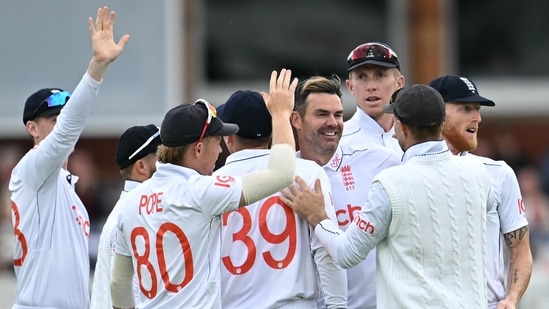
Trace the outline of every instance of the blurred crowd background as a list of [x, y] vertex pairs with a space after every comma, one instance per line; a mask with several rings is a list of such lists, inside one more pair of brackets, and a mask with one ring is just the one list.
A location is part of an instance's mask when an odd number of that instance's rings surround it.
[[[480, 125], [478, 154], [506, 161], [514, 170], [519, 180], [528, 216], [535, 265], [531, 282], [521, 308], [541, 308], [549, 295], [543, 295], [549, 284], [549, 132], [549, 39], [545, 32], [549, 27], [549, 2], [544, 0], [501, 1], [479, 0], [374, 0], [369, 1], [291, 0], [172, 0], [156, 1], [136, 0], [131, 2], [54, 0], [46, 2], [21, 0], [4, 3], [0, 15], [0, 39], [3, 43], [0, 52], [0, 161], [0, 270], [12, 272], [13, 248], [10, 201], [7, 185], [12, 167], [32, 145], [21, 121], [24, 101], [36, 89], [55, 86], [71, 91], [85, 70], [91, 49], [87, 26], [87, 16], [95, 16], [96, 8], [105, 4], [118, 13], [116, 28], [117, 36], [128, 32], [132, 37], [124, 53], [109, 71], [83, 135], [69, 161], [69, 170], [80, 178], [75, 188], [88, 209], [91, 221], [90, 258], [94, 266], [98, 238], [104, 221], [118, 198], [123, 182], [114, 161], [114, 151], [118, 136], [129, 126], [153, 123], [159, 126], [163, 115], [170, 107], [202, 97], [217, 106], [225, 101], [237, 89], [267, 90], [270, 71], [284, 67], [292, 69], [297, 77], [337, 74], [345, 81], [347, 55], [356, 46], [364, 42], [379, 41], [388, 43], [398, 54], [407, 85], [425, 83], [443, 74], [454, 74], [468, 77], [476, 83], [480, 94], [497, 102], [495, 107], [482, 109], [483, 120]], [[352, 96], [344, 90], [345, 117], [349, 118], [355, 109]]]

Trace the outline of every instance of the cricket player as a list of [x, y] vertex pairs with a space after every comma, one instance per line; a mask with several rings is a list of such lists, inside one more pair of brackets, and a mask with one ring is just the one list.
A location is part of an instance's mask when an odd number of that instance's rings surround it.
[[272, 116], [273, 145], [266, 169], [240, 176], [222, 175], [211, 176], [221, 149], [220, 144], [222, 136], [234, 135], [238, 130], [238, 125], [225, 123], [217, 117], [215, 107], [201, 99], [192, 104], [180, 104], [167, 112], [162, 123], [160, 133], [162, 144], [158, 149], [159, 161], [156, 173], [148, 180], [133, 190], [125, 197], [120, 211], [111, 286], [111, 295], [114, 308], [131, 308], [135, 305], [132, 290], [132, 280], [134, 271], [138, 277], [140, 292], [139, 308], [221, 308], [220, 285], [220, 219], [222, 214], [256, 202], [280, 190], [293, 182], [295, 173], [295, 144], [289, 118], [292, 110], [297, 79], [292, 79], [290, 70], [282, 69], [280, 73], [274, 71], [271, 76], [269, 94], [261, 93]]
[[[90, 309], [112, 309], [112, 303], [110, 295], [110, 286], [112, 267], [112, 262], [114, 258], [116, 234], [116, 225], [120, 208], [120, 202], [126, 194], [136, 187], [145, 180], [149, 179], [156, 170], [156, 163], [158, 159], [156, 152], [159, 145], [161, 144], [159, 128], [155, 124], [150, 124], [145, 126], [133, 126], [124, 131], [120, 137], [116, 148], [115, 159], [117, 165], [124, 180], [124, 188], [120, 195], [119, 201], [114, 206], [103, 227], [100, 237], [97, 260], [95, 268], [92, 289]], [[134, 294], [137, 302], [139, 293], [138, 277], [134, 276]]]
[[[347, 308], [347, 284], [345, 271], [338, 266], [316, 238], [312, 229], [306, 220], [298, 217], [290, 208], [280, 201], [280, 193], [276, 193], [246, 207], [222, 215], [221, 284], [222, 308], [316, 308], [315, 300], [320, 292], [323, 297], [327, 308]], [[233, 93], [226, 103], [218, 107], [218, 115], [224, 121], [237, 124], [240, 130], [234, 135], [223, 138], [230, 153], [224, 166], [217, 170], [213, 175], [239, 175], [261, 170], [267, 167], [270, 152], [268, 148], [271, 135], [271, 117], [260, 94], [253, 91], [238, 91]], [[312, 187], [316, 179], [320, 179], [326, 189], [323, 193], [326, 211], [330, 218], [335, 221], [335, 214], [331, 199], [330, 184], [327, 176], [321, 167], [312, 161], [296, 159], [296, 174], [301, 176]]]
[[[532, 270], [532, 256], [530, 247], [528, 223], [526, 217], [526, 212], [516, 175], [510, 166], [506, 162], [473, 155], [468, 152], [475, 150], [478, 143], [477, 138], [478, 126], [481, 121], [480, 106], [496, 106], [493, 101], [481, 96], [475, 84], [467, 78], [453, 75], [446, 75], [432, 80], [430, 86], [440, 92], [445, 102], [447, 115], [442, 134], [453, 154], [463, 156], [473, 156], [482, 161], [488, 172], [493, 192], [495, 196], [496, 206], [487, 216], [488, 272], [487, 285], [489, 309], [515, 309], [529, 284]], [[507, 265], [507, 287], [505, 283], [505, 268], [502, 239], [509, 250]]]
[[444, 101], [437, 91], [427, 85], [414, 85], [397, 90], [391, 103], [384, 110], [395, 115], [395, 133], [404, 152], [404, 164], [386, 169], [376, 175], [368, 193], [368, 200], [347, 230], [342, 231], [328, 219], [322, 206], [321, 186], [318, 181], [313, 193], [301, 179], [297, 179], [298, 184], [284, 190], [283, 201], [315, 227], [315, 233], [329, 252], [343, 268], [351, 267], [361, 262], [377, 245], [377, 308], [486, 308], [486, 214], [494, 207], [488, 175], [481, 162], [473, 158], [453, 156], [441, 136], [442, 127], [445, 117]]
[[[318, 76], [314, 76], [301, 82], [296, 92], [295, 109], [292, 115], [292, 123], [297, 133], [298, 142], [300, 149], [298, 156], [304, 159], [311, 160], [322, 166], [329, 178], [332, 190], [332, 197], [336, 214], [337, 225], [344, 230], [348, 228], [357, 216], [366, 200], [368, 190], [375, 175], [386, 168], [400, 164], [400, 157], [390, 149], [370, 143], [365, 143], [361, 145], [343, 145], [339, 143], [343, 129], [343, 106], [341, 100], [340, 79], [336, 75], [329, 78]], [[348, 304], [349, 308], [376, 309], [376, 282], [375, 277], [376, 263], [374, 250], [365, 260], [356, 266], [347, 270]]]
[[69, 309], [89, 308], [89, 265], [88, 242], [90, 227], [88, 215], [84, 206], [74, 190], [77, 177], [70, 174], [66, 169], [68, 157], [73, 150], [83, 129], [97, 94], [107, 68], [121, 53], [130, 36], [125, 34], [117, 44], [113, 39], [113, 27], [116, 15], [105, 7], [98, 9], [95, 23], [89, 17], [89, 28], [91, 36], [93, 56], [85, 74], [72, 94], [57, 88], [43, 88], [32, 94], [25, 103], [23, 118], [28, 134], [32, 137], [35, 146], [27, 152], [12, 171], [9, 186], [11, 194], [15, 246], [14, 265], [17, 283], [14, 309], [46, 308]]

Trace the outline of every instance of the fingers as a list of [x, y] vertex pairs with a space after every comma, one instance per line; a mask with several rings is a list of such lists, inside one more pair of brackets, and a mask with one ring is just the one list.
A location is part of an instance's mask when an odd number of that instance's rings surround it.
[[321, 183], [320, 179], [316, 179], [315, 182], [315, 192], [318, 193], [322, 193], [322, 190]]
[[130, 39], [130, 35], [126, 34], [122, 36], [117, 45], [118, 45], [123, 48], [124, 48], [124, 47], [129, 40]]

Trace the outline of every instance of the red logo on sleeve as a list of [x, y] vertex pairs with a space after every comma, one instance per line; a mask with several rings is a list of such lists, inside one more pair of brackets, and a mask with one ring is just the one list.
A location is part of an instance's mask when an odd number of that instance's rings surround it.
[[215, 186], [219, 186], [223, 187], [230, 188], [231, 186], [235, 181], [234, 177], [230, 176], [226, 176], [218, 175], [216, 176], [216, 180], [214, 183]]
[[525, 214], [526, 210], [525, 212], [525, 207], [522, 199], [518, 199], [518, 206], [519, 214]]
[[359, 216], [361, 215], [357, 216], [353, 222], [353, 223], [357, 225], [359, 229], [367, 233], [373, 234], [375, 232], [375, 228], [372, 222], [366, 221]]

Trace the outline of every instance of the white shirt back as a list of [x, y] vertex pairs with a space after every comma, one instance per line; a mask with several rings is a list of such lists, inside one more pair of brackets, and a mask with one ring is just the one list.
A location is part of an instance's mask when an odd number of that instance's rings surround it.
[[[329, 308], [346, 308], [346, 272], [337, 266], [333, 259], [329, 256], [316, 237], [311, 227], [305, 220], [300, 218], [287, 206], [281, 202], [278, 193], [233, 212], [222, 215], [222, 243], [221, 256], [222, 302], [223, 308], [316, 308], [315, 301], [319, 288], [319, 284]], [[239, 175], [267, 168], [270, 150], [243, 150], [230, 155], [226, 160], [226, 165], [213, 174], [224, 174]], [[296, 159], [296, 174], [303, 178], [312, 189], [316, 180], [320, 178], [327, 212], [331, 219], [335, 222], [335, 214], [331, 199], [330, 184], [326, 173], [315, 162]]]
[[[385, 168], [393, 166], [400, 165], [400, 158], [396, 153], [386, 148], [372, 144], [367, 145], [340, 145], [331, 160], [323, 167], [329, 177], [332, 189], [332, 196], [339, 228], [345, 231], [361, 210], [362, 206], [367, 199], [367, 194], [374, 176]], [[348, 290], [348, 308], [376, 309], [376, 262], [375, 248], [363, 262], [347, 270]]]
[[115, 248], [116, 253], [132, 257], [134, 271], [138, 277], [140, 289], [140, 303], [136, 307], [143, 309], [148, 308], [220, 308], [219, 262], [220, 242], [220, 215], [225, 212], [237, 209], [241, 198], [242, 182], [240, 177], [224, 176], [203, 176], [191, 169], [170, 164], [158, 164], [156, 173], [129, 193], [122, 202], [117, 226], [118, 232]]

